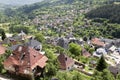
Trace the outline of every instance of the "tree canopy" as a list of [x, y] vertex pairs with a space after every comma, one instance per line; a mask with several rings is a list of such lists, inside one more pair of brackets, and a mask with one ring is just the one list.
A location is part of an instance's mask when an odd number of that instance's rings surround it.
[[109, 70], [105, 69], [101, 72], [97, 71], [95, 71], [94, 75], [93, 73], [93, 78], [90, 80], [115, 80], [114, 76], [112, 74]]
[[[120, 12], [119, 14], [120, 10], [120, 5], [112, 4], [111, 5], [107, 5], [100, 7], [97, 8], [92, 10], [86, 14], [86, 17], [91, 18], [104, 18], [109, 19], [109, 22], [114, 23], [119, 23], [120, 25]], [[99, 19], [99, 21], [100, 21], [100, 20]]]
[[102, 71], [107, 68], [107, 64], [105, 60], [103, 54], [98, 62], [97, 67], [96, 65], [96, 70], [101, 71]]
[[43, 33], [39, 33], [35, 34], [35, 39], [36, 39], [40, 42], [44, 42], [45, 39], [43, 35], [41, 34]]
[[17, 26], [12, 26], [9, 28], [10, 32], [15, 33], [21, 33], [19, 32], [24, 31], [27, 35], [29, 32], [29, 27], [21, 25], [15, 25]]
[[70, 43], [69, 46], [69, 50], [73, 55], [78, 56], [81, 54], [82, 48], [80, 45], [74, 43]]

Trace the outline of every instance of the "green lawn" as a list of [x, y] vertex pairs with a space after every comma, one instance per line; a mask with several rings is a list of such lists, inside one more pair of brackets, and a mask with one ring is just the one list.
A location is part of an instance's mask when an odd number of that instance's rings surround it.
[[[74, 71], [58, 71], [57, 75], [57, 76], [54, 76], [56, 79], [58, 75], [59, 76], [63, 77], [60, 75], [65, 75], [69, 77], [71, 80], [72, 78], [78, 71], [76, 70], [72, 70]], [[92, 77], [84, 74], [80, 72], [79, 72], [83, 79], [84, 80], [91, 80]]]
[[91, 80], [92, 77], [86, 75], [82, 73], [80, 73], [84, 78], [84, 80]]
[[94, 72], [94, 69], [90, 70], [90, 67], [89, 66], [85, 66], [85, 71], [88, 72]]

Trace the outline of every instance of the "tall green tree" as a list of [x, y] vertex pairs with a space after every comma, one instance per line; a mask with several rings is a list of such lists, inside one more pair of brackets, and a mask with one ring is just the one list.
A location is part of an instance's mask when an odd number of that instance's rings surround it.
[[70, 43], [69, 46], [69, 50], [73, 55], [78, 56], [81, 54], [82, 48], [80, 45], [74, 43]]
[[53, 50], [51, 49], [47, 49], [45, 50], [46, 54], [47, 58], [48, 56], [48, 61], [43, 74], [44, 78], [44, 80], [49, 80], [54, 76], [56, 75], [58, 70], [59, 66], [57, 59], [57, 58], [54, 54]]
[[6, 37], [5, 32], [3, 30], [1, 34], [2, 35], [2, 39], [3, 41]]
[[18, 25], [14, 24], [16, 25], [14, 25], [10, 27], [9, 26], [9, 31], [12, 33], [20, 33], [22, 31], [26, 33], [27, 35], [30, 31], [30, 28], [28, 26]]
[[35, 39], [36, 39], [40, 42], [44, 42], [45, 39], [42, 33], [39, 33], [35, 34]]
[[56, 75], [57, 71], [55, 66], [53, 65], [55, 64], [50, 63], [46, 65], [46, 70], [45, 77], [51, 78]]
[[96, 70], [101, 71], [102, 71], [107, 68], [107, 64], [105, 60], [103, 54], [98, 62], [97, 67], [96, 65]]

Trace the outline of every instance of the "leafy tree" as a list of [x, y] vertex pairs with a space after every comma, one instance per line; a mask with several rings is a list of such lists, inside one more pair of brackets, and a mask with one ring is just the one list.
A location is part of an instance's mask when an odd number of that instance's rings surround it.
[[64, 48], [63, 48], [59, 46], [57, 46], [56, 49], [58, 53], [63, 53], [64, 52]]
[[117, 37], [115, 38], [120, 38], [120, 26], [117, 26], [112, 29], [114, 29], [112, 33], [112, 36]]
[[92, 54], [95, 50], [94, 48], [90, 48], [88, 51]]
[[102, 71], [107, 68], [107, 64], [105, 60], [103, 55], [102, 55], [96, 67], [96, 70], [101, 71]]
[[97, 71], [95, 71], [94, 75], [93, 73], [93, 78], [90, 80], [115, 80], [114, 76], [112, 74], [109, 70], [105, 69], [101, 72]]
[[117, 73], [116, 80], [120, 80], [120, 72], [118, 75]]
[[81, 56], [80, 58], [79, 56], [79, 60], [83, 63], [87, 63], [89, 60], [90, 59], [83, 56]]
[[74, 43], [70, 43], [69, 46], [69, 50], [73, 55], [78, 56], [81, 54], [82, 48], [80, 45]]
[[55, 76], [58, 70], [59, 66], [57, 59], [57, 57], [55, 56], [53, 51], [55, 50], [50, 49], [46, 49], [45, 51], [46, 53], [47, 58], [48, 56], [48, 62], [45, 68], [44, 75], [44, 79], [47, 80], [51, 79], [54, 75]]
[[105, 69], [104, 69], [101, 76], [102, 76], [103, 79], [101, 80], [115, 80], [114, 76], [113, 76], [109, 70]]
[[12, 53], [12, 51], [10, 50], [6, 50], [4, 55], [5, 57], [6, 60]]
[[84, 80], [82, 76], [81, 76], [79, 72], [76, 72], [76, 75], [75, 73], [72, 80]]
[[48, 77], [51, 78], [51, 77], [56, 75], [57, 71], [55, 66], [53, 65], [55, 64], [50, 63], [48, 65], [47, 63], [45, 70], [46, 68], [46, 74], [45, 72], [46, 76], [44, 77]]
[[100, 72], [95, 70], [95, 71], [91, 80], [102, 80], [102, 75], [101, 77], [102, 72]]
[[20, 33], [22, 31], [26, 33], [27, 35], [29, 32], [29, 27], [20, 25], [15, 25], [17, 26], [12, 26], [9, 28], [10, 32], [15, 33]]
[[87, 44], [85, 44], [84, 47], [88, 52], [91, 47]]
[[73, 80], [72, 77], [67, 74], [67, 72], [58, 72], [56, 76], [59, 80]]
[[35, 34], [35, 39], [36, 39], [40, 42], [44, 42], [45, 39], [43, 35], [41, 34], [43, 33], [39, 33]]

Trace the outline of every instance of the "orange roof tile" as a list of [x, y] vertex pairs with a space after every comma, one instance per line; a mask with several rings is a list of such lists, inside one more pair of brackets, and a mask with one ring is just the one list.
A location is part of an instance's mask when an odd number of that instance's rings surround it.
[[95, 45], [104, 47], [105, 45], [105, 43], [101, 41], [99, 41], [101, 40], [97, 38], [93, 38], [91, 41], [92, 44]]
[[19, 73], [24, 73], [24, 70], [28, 70], [29, 68], [29, 71], [32, 71], [35, 67], [40, 66], [38, 67], [44, 68], [47, 60], [49, 59], [45, 56], [41, 54], [37, 51], [34, 49], [30, 47], [24, 46], [19, 46], [14, 52], [13, 50], [13, 55], [11, 56], [6, 60], [5, 59], [4, 66], [6, 67], [10, 65], [15, 65], [19, 66]]

